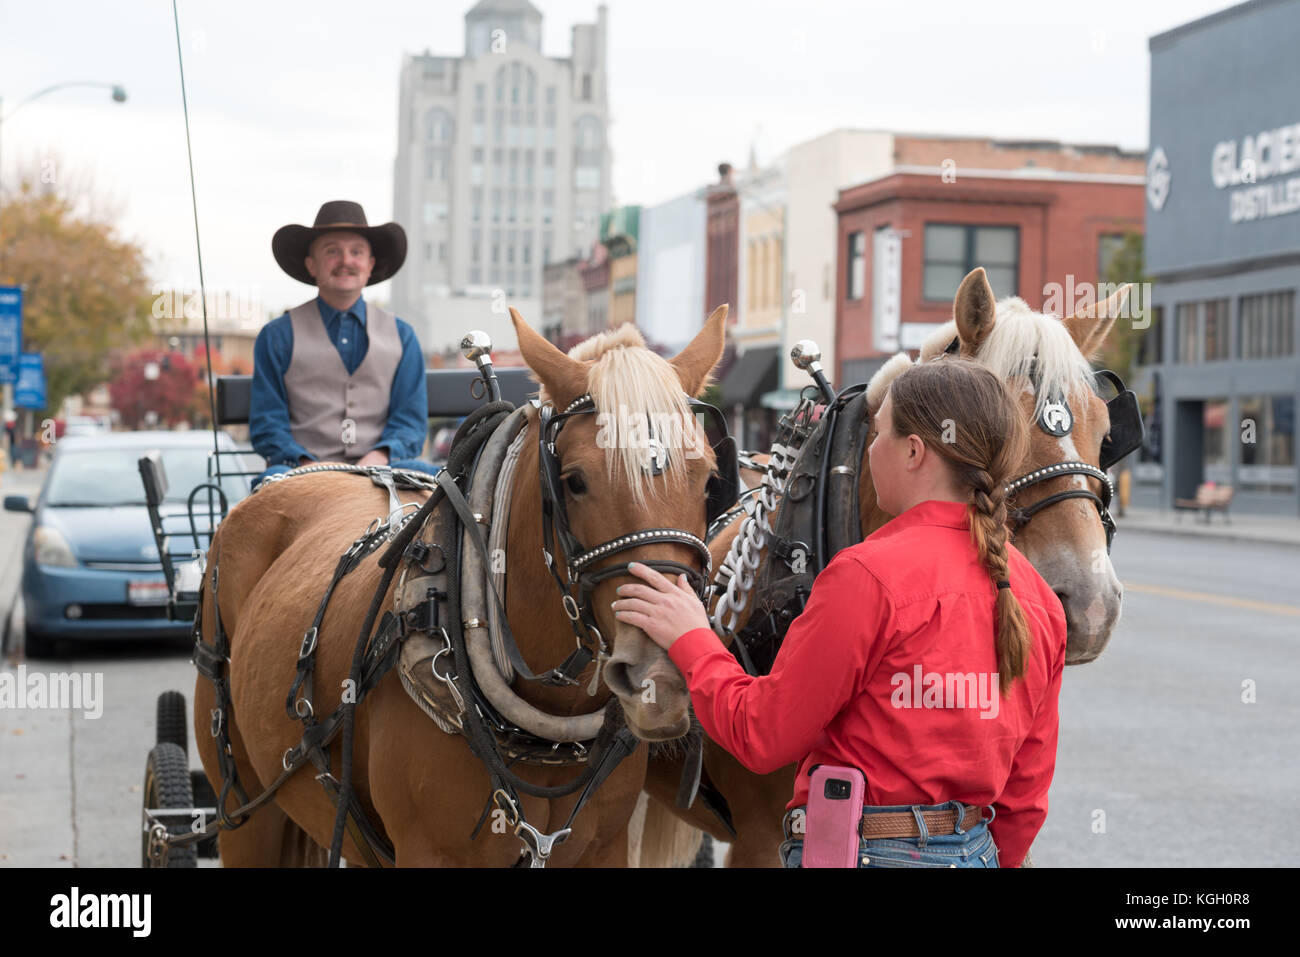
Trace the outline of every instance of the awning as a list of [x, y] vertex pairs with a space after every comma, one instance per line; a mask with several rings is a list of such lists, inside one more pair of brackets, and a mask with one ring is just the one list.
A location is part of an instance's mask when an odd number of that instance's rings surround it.
[[802, 391], [797, 389], [781, 389], [767, 392], [761, 396], [760, 401], [763, 408], [787, 411], [795, 409], [800, 402]]
[[739, 355], [720, 384], [722, 408], [726, 410], [737, 404], [749, 407], [756, 407], [762, 394], [776, 388], [778, 384], [778, 366], [779, 346], [749, 348]]

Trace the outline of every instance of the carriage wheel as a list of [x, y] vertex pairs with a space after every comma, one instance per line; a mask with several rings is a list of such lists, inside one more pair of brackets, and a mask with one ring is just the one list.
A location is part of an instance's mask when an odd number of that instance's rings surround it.
[[188, 754], [188, 739], [189, 717], [186, 707], [186, 700], [184, 694], [178, 691], [166, 691], [159, 695], [156, 708], [156, 744], [173, 743], [180, 747], [182, 753]]
[[[204, 770], [200, 769], [190, 770], [192, 792], [195, 808], [216, 808], [218, 799], [215, 790], [210, 783]], [[197, 843], [197, 853], [199, 857], [215, 859], [219, 856], [216, 833]], [[212, 817], [205, 817], [205, 825], [211, 821]]]
[[182, 814], [158, 819], [152, 823], [147, 817], [144, 821], [142, 839], [142, 866], [147, 867], [190, 868], [197, 866], [197, 850], [194, 844], [168, 847], [160, 843], [162, 832], [156, 829], [162, 826], [167, 834], [181, 835], [190, 832], [193, 819], [189, 812], [194, 807], [190, 773], [185, 752], [176, 744], [164, 741], [152, 749], [147, 760], [143, 790], [144, 808], [178, 810]]

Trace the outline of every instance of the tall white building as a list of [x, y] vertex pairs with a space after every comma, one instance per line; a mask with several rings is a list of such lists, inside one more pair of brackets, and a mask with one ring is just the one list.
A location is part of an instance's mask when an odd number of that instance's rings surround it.
[[514, 306], [534, 327], [541, 327], [542, 266], [585, 253], [598, 236], [601, 213], [609, 207], [611, 162], [608, 140], [606, 6], [598, 6], [596, 23], [574, 25], [569, 57], [546, 57], [541, 52], [542, 13], [527, 0], [481, 0], [466, 15], [464, 56], [413, 55], [405, 58], [400, 77], [399, 138], [394, 174], [394, 219], [406, 229], [409, 245], [406, 265], [393, 280], [393, 310], [413, 324], [427, 353], [454, 346], [469, 328], [485, 329], [499, 348], [514, 348], [515, 341], [506, 306]]

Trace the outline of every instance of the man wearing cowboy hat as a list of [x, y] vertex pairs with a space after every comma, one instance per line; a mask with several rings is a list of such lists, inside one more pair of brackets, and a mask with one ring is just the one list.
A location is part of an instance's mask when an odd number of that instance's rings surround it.
[[254, 449], [267, 460], [268, 469], [258, 480], [317, 460], [435, 471], [432, 465], [418, 461], [427, 433], [426, 379], [422, 352], [411, 325], [361, 298], [364, 288], [392, 277], [404, 262], [407, 243], [403, 228], [394, 222], [370, 227], [360, 204], [334, 200], [321, 206], [313, 226], [285, 225], [274, 234], [271, 250], [282, 269], [296, 280], [319, 287], [317, 296], [265, 325], [256, 339], [250, 415], [250, 433]]

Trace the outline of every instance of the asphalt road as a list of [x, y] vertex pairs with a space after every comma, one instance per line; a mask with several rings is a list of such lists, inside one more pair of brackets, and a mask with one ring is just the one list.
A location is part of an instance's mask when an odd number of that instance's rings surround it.
[[[1300, 725], [1300, 548], [1122, 531], [1113, 556], [1126, 590], [1122, 622], [1099, 661], [1067, 669], [1061, 699], [1061, 733], [1049, 815], [1033, 849], [1037, 866], [1220, 866], [1293, 865], [1300, 857], [1300, 835], [1292, 826], [1300, 777], [1295, 759], [1295, 734]], [[154, 708], [158, 693], [174, 688], [191, 697], [195, 678], [186, 647], [134, 644], [76, 648], [67, 660], [29, 662], [29, 668], [103, 674], [103, 715], [96, 720], [77, 710], [0, 710], [0, 866], [139, 866], [141, 786], [146, 756], [154, 740]], [[8, 611], [16, 588], [17, 554], [27, 518], [0, 512], [0, 611]], [[7, 474], [0, 488], [6, 494], [25, 491]], [[1253, 683], [1255, 702], [1242, 701], [1246, 682]]]

